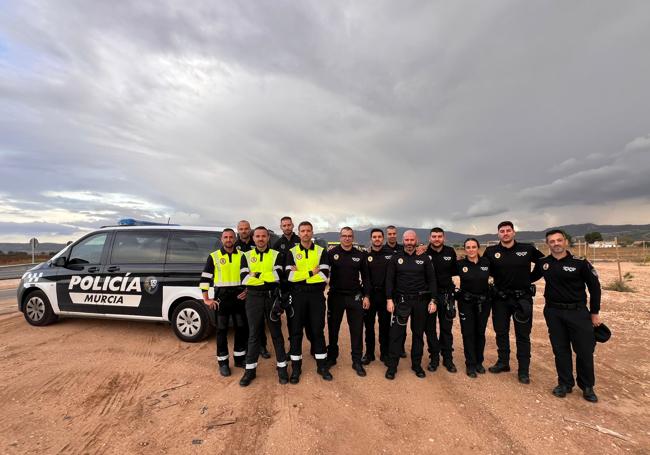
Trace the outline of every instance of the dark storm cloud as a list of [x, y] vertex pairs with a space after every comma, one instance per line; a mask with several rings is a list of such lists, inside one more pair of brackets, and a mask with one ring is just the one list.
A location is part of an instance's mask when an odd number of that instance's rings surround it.
[[19, 223], [105, 224], [123, 215], [199, 224], [227, 225], [242, 217], [273, 226], [282, 213], [317, 220], [321, 228], [394, 222], [417, 226], [439, 224], [451, 230], [492, 228], [497, 217], [513, 216], [529, 228], [545, 227], [550, 212], [566, 204], [572, 207], [565, 222], [595, 221], [589, 208], [598, 203], [614, 204], [647, 195], [648, 154], [644, 148], [650, 128], [649, 60], [645, 58], [650, 7], [646, 2], [452, 2], [191, 2], [32, 2], [8, 2], [0, 19], [0, 37], [5, 44], [0, 52], [0, 220]]

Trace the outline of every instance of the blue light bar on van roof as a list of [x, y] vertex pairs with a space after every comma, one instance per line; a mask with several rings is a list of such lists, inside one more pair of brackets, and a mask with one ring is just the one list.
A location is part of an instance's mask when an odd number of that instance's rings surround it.
[[177, 226], [177, 224], [173, 224], [161, 223], [138, 220], [131, 218], [125, 218], [118, 221], [118, 225], [123, 226], [157, 226], [164, 225]]

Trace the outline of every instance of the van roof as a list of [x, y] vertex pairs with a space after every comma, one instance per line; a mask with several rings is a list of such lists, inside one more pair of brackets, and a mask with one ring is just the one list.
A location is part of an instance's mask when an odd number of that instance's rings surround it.
[[205, 231], [220, 232], [227, 228], [221, 227], [217, 227], [213, 226], [209, 227], [201, 226], [192, 226], [170, 225], [163, 225], [141, 226], [130, 226], [116, 225], [114, 226], [103, 226], [97, 231], [108, 230], [166, 230], [189, 231]]

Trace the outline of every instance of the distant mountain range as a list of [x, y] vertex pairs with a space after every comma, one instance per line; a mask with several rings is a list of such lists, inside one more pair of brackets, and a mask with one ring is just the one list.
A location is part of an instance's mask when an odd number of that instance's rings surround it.
[[[631, 241], [644, 240], [650, 241], [650, 224], [644, 225], [601, 225], [590, 223], [552, 227], [537, 231], [518, 231], [516, 235], [518, 241], [540, 242], [544, 241], [545, 232], [554, 228], [562, 229], [573, 237], [574, 241], [583, 238], [586, 233], [597, 231], [601, 233], [605, 240], [610, 240], [617, 236]], [[446, 244], [460, 244], [468, 237], [475, 237], [482, 243], [497, 240], [496, 233], [473, 235], [450, 231], [446, 231]], [[0, 251], [6, 253], [10, 251], [31, 253], [30, 243], [0, 243]], [[35, 252], [59, 252], [66, 244], [50, 243], [40, 243]], [[355, 241], [362, 244], [368, 244], [371, 228], [361, 230], [355, 230]], [[339, 241], [339, 232], [334, 232], [316, 233], [316, 237], [329, 241]], [[426, 243], [430, 229], [414, 229], [421, 241]], [[401, 244], [401, 234], [409, 227], [398, 227]]]
[[[573, 237], [574, 241], [583, 238], [586, 233], [597, 231], [601, 233], [605, 240], [612, 239], [616, 236], [620, 238], [625, 238], [631, 240], [650, 240], [650, 224], [644, 225], [601, 225], [590, 223], [552, 227], [537, 231], [517, 231], [516, 235], [517, 241], [540, 242], [544, 241], [546, 232], [551, 229], [562, 229]], [[471, 237], [477, 238], [482, 243], [498, 240], [496, 233], [474, 235], [449, 231], [445, 231], [446, 243], [451, 244], [461, 244], [466, 238]], [[355, 241], [362, 244], [368, 244], [371, 228], [362, 230], [355, 230]], [[324, 232], [315, 235], [328, 241], [339, 241], [339, 232]], [[430, 229], [414, 229], [420, 241], [425, 243], [429, 236]], [[409, 227], [398, 227], [398, 234], [401, 242], [401, 234]]]

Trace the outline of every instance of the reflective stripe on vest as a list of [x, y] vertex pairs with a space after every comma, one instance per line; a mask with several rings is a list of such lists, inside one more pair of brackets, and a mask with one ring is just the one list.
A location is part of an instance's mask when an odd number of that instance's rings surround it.
[[220, 287], [237, 286], [241, 285], [240, 276], [240, 267], [242, 254], [237, 249], [229, 256], [233, 259], [231, 261], [228, 254], [223, 255], [219, 249], [211, 254], [215, 266], [214, 277], [214, 285]]
[[263, 254], [262, 261], [256, 249], [254, 249], [244, 253], [247, 260], [249, 271], [251, 273], [261, 273], [258, 277], [247, 275], [242, 282], [243, 285], [252, 286], [260, 286], [266, 283], [280, 282], [278, 271], [275, 267], [275, 262], [278, 255], [278, 251], [270, 249]]
[[[308, 272], [319, 266], [320, 259], [325, 249], [315, 244], [314, 245], [314, 250], [308, 250], [308, 255], [304, 254], [307, 253], [301, 249], [300, 244], [292, 247], [290, 251], [293, 257], [297, 271], [295, 272], [289, 272], [289, 281], [294, 282], [302, 282], [303, 280], [308, 284], [322, 283], [327, 281], [322, 272], [312, 276], [308, 276]], [[304, 278], [306, 274], [306, 281]]]

